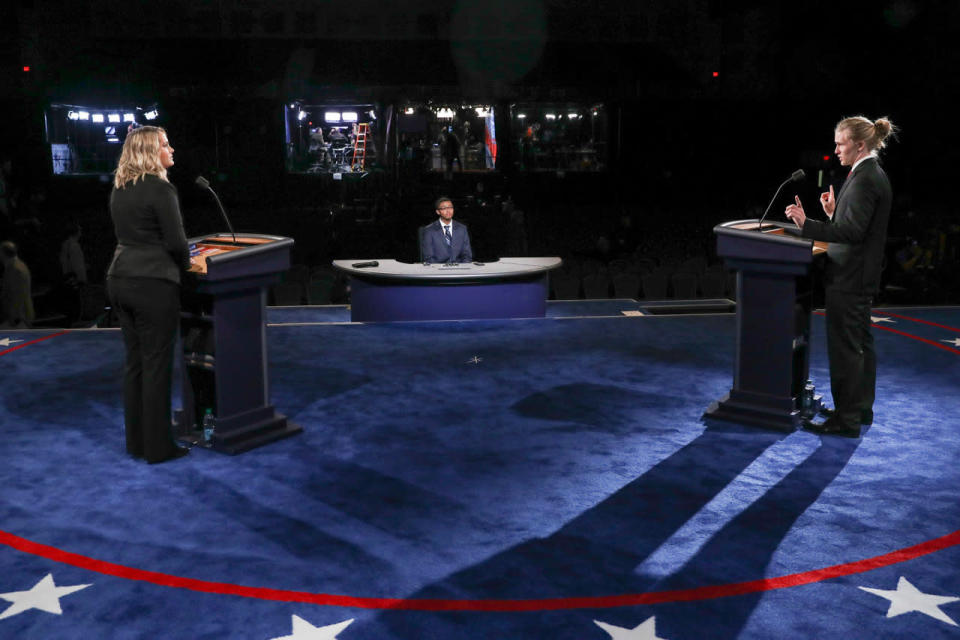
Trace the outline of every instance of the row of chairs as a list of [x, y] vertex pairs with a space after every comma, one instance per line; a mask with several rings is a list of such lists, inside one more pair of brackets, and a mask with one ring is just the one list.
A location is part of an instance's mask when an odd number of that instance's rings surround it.
[[557, 300], [618, 298], [656, 300], [671, 299], [712, 299], [735, 298], [735, 275], [718, 268], [710, 268], [699, 274], [688, 271], [678, 271], [670, 273], [662, 269], [642, 274], [633, 272], [608, 273], [602, 271], [580, 277], [564, 272], [555, 272], [550, 279], [553, 298]]
[[305, 265], [292, 265], [284, 275], [282, 281], [272, 286], [270, 294], [270, 304], [277, 306], [324, 305], [332, 303], [334, 291], [338, 281], [338, 276], [331, 267], [321, 266], [311, 268]]

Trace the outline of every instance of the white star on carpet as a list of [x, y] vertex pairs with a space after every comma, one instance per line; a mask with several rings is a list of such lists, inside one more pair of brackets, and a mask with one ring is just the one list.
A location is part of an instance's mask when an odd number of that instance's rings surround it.
[[667, 640], [657, 636], [655, 629], [655, 616], [652, 616], [644, 622], [632, 629], [623, 628], [596, 620], [594, 620], [595, 624], [611, 635], [611, 640]]
[[337, 634], [351, 624], [355, 619], [351, 619], [338, 623], [321, 627], [316, 627], [307, 621], [296, 615], [292, 615], [292, 634], [271, 639], [272, 640], [337, 640]]
[[9, 338], [5, 338], [1, 340], [0, 341], [0, 346], [9, 346], [13, 343], [21, 342], [24, 340], [13, 340]]
[[960, 601], [960, 598], [951, 596], [940, 596], [921, 592], [905, 578], [900, 576], [896, 590], [888, 590], [859, 587], [860, 589], [881, 597], [888, 599], [891, 603], [886, 616], [888, 618], [914, 611], [922, 613], [957, 627], [956, 622], [940, 610], [939, 605]]
[[872, 323], [885, 322], [894, 323], [897, 322], [888, 317], [879, 317], [871, 316], [871, 319]]
[[960, 337], [951, 340], [945, 339], [941, 340], [941, 341], [952, 344], [956, 346], [960, 347]]
[[478, 364], [483, 361], [483, 358], [478, 356], [473, 356], [473, 357], [465, 362], [468, 364]]
[[59, 615], [63, 613], [59, 602], [60, 598], [92, 585], [88, 584], [57, 587], [49, 573], [29, 590], [4, 593], [0, 593], [0, 598], [13, 603], [0, 614], [0, 619], [8, 618], [31, 609], [37, 609]]

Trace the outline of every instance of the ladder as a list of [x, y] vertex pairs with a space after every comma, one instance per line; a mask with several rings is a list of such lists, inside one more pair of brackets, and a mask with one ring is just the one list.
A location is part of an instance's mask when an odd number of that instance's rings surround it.
[[369, 123], [359, 123], [357, 126], [356, 138], [355, 136], [352, 159], [351, 171], [363, 171], [365, 164], [365, 153], [367, 136], [369, 135]]

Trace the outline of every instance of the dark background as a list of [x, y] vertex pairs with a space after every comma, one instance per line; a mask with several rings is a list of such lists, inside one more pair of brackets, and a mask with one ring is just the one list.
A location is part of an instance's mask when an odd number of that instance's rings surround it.
[[[889, 302], [957, 302], [957, 218], [952, 189], [958, 158], [955, 100], [960, 2], [896, 0], [771, 3], [721, 0], [618, 2], [555, 0], [430, 1], [399, 3], [366, 1], [248, 0], [77, 3], [16, 0], [1, 7], [0, 153], [12, 159], [19, 218], [38, 220], [6, 231], [20, 242], [36, 281], [53, 280], [63, 220], [77, 219], [85, 229], [82, 241], [93, 280], [101, 279], [114, 244], [106, 206], [109, 182], [95, 177], [53, 177], [44, 136], [44, 110], [52, 103], [158, 104], [177, 157], [170, 179], [179, 186], [188, 234], [208, 233], [223, 227], [208, 196], [191, 185], [196, 175], [208, 175], [239, 229], [295, 237], [295, 261], [314, 266], [336, 258], [416, 257], [415, 228], [433, 219], [432, 199], [442, 193], [455, 198], [458, 218], [469, 224], [478, 259], [494, 259], [521, 246], [526, 254], [605, 261], [636, 254], [663, 263], [713, 251], [712, 225], [725, 220], [758, 216], [781, 182], [799, 167], [808, 172], [807, 182], [777, 200], [770, 214], [778, 220], [795, 191], [817, 212], [817, 171], [839, 184], [843, 177], [833, 155], [833, 126], [844, 115], [889, 116], [902, 131], [882, 157], [896, 193], [885, 279], [913, 291]], [[406, 100], [461, 99], [506, 106], [517, 101], [604, 103], [610, 116], [609, 167], [598, 174], [522, 173], [502, 156], [493, 174], [401, 174], [389, 160], [359, 180], [336, 182], [325, 176], [288, 175], [283, 164], [282, 104], [295, 99], [390, 105]], [[911, 246], [930, 249], [930, 268], [922, 275], [897, 266]], [[524, 213], [520, 230], [502, 207], [509, 196]], [[508, 133], [497, 128], [502, 150]]]

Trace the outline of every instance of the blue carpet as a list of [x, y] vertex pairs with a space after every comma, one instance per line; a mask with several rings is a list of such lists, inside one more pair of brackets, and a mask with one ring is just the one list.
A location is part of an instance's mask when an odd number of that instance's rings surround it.
[[[667, 640], [817, 638], [957, 638], [960, 618], [960, 486], [957, 382], [960, 372], [960, 318], [957, 308], [876, 310], [880, 369], [876, 423], [858, 440], [767, 432], [729, 424], [704, 425], [700, 416], [731, 384], [735, 319], [732, 315], [582, 318], [576, 302], [562, 319], [343, 325], [343, 307], [270, 309], [268, 335], [273, 400], [305, 433], [232, 458], [199, 448], [182, 460], [152, 467], [122, 453], [121, 340], [117, 331], [0, 332], [4, 387], [0, 455], [0, 638], [251, 638], [318, 637], [358, 640], [492, 638], [655, 638]], [[811, 374], [820, 391], [829, 395], [822, 316], [814, 316]], [[924, 609], [892, 616], [891, 599], [863, 588], [907, 593], [912, 584]], [[42, 591], [49, 573], [57, 587], [88, 586], [30, 603], [21, 591]]]

